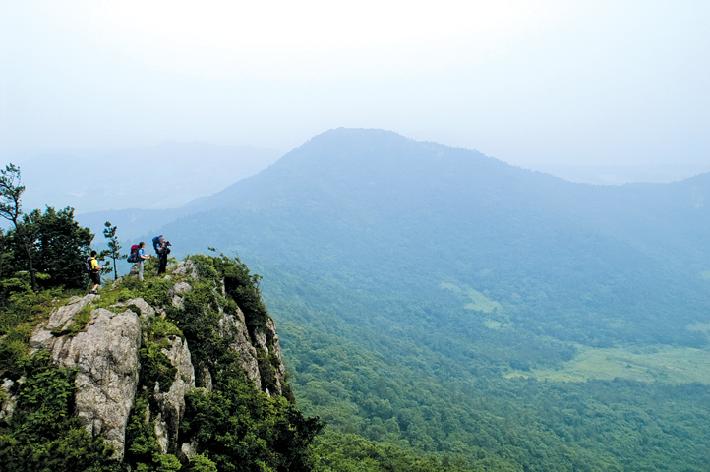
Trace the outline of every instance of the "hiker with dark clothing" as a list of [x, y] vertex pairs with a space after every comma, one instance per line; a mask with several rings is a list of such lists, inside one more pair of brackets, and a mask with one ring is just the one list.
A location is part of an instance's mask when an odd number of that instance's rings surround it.
[[97, 253], [96, 251], [91, 251], [90, 255], [87, 259], [86, 263], [91, 283], [90, 293], [96, 294], [101, 283], [100, 274], [101, 267], [96, 259]]
[[170, 250], [171, 243], [164, 238], [162, 234], [158, 236], [154, 237], [152, 241], [154, 249], [158, 258], [159, 263], [158, 266], [157, 275], [165, 274], [169, 254]]
[[161, 246], [164, 241], [164, 237], [162, 234], [152, 238], [152, 244], [155, 252], [158, 257], [160, 254], [160, 250]]
[[165, 274], [168, 260], [168, 256], [170, 252], [169, 245], [170, 243], [166, 241], [164, 245], [161, 248], [159, 260], [157, 275]]

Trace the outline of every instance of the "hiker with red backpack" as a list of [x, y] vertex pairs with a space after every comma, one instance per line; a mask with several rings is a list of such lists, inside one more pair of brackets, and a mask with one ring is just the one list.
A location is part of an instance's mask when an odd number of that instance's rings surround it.
[[139, 244], [135, 244], [131, 246], [131, 251], [128, 257], [127, 262], [135, 264], [133, 268], [137, 271], [139, 280], [142, 281], [144, 280], [144, 264], [145, 260], [149, 259], [150, 255], [145, 255], [145, 242], [140, 242]]

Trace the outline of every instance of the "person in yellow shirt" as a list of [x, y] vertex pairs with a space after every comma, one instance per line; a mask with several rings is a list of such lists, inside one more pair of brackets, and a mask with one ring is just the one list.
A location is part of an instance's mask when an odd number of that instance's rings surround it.
[[92, 284], [90, 291], [90, 293], [96, 294], [101, 283], [100, 274], [101, 267], [96, 259], [97, 253], [96, 251], [91, 251], [89, 259], [87, 261], [89, 272], [90, 279]]

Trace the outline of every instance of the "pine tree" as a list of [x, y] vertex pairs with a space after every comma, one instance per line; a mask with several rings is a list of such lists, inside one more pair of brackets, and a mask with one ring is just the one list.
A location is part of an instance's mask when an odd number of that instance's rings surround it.
[[20, 242], [22, 247], [26, 254], [27, 269], [29, 273], [31, 286], [33, 290], [37, 290], [36, 273], [33, 263], [31, 239], [25, 230], [25, 228], [20, 219], [22, 215], [22, 196], [26, 188], [22, 183], [21, 172], [19, 167], [9, 162], [3, 170], [0, 170], [0, 216], [13, 224], [15, 230], [15, 234]]
[[121, 247], [119, 240], [117, 236], [117, 226], [113, 226], [110, 221], [106, 221], [104, 225], [105, 227], [103, 231], [104, 237], [108, 240], [107, 244], [108, 248], [108, 256], [112, 259], [113, 263], [114, 279], [118, 279], [117, 270], [117, 261], [120, 257], [120, 253]]

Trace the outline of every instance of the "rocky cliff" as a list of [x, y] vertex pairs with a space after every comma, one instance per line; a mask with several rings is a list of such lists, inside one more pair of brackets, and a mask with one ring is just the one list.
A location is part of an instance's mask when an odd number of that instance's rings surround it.
[[[234, 462], [244, 448], [271, 441], [275, 463], [307, 464], [304, 458], [286, 459], [320, 428], [316, 420], [305, 420], [294, 408], [274, 323], [268, 315], [258, 290], [258, 279], [242, 263], [224, 258], [194, 257], [173, 267], [165, 277], [148, 279], [143, 283], [131, 278], [118, 281], [97, 295], [76, 296], [54, 308], [46, 319], [34, 327], [29, 338], [30, 353], [47, 352], [55, 366], [73, 371], [74, 387], [73, 414], [93, 437], [103, 438], [110, 446], [110, 456], [118, 464], [143, 470], [176, 470], [194, 460], [215, 464], [222, 470], [251, 470], [247, 467], [237, 467]], [[24, 379], [4, 379], [0, 421], [11, 422]], [[288, 450], [280, 451], [281, 427], [298, 434], [299, 423], [311, 430]], [[286, 418], [286, 424], [278, 427], [271, 416]], [[231, 434], [229, 445], [218, 443]], [[223, 450], [226, 446], [235, 448], [232, 453]]]

